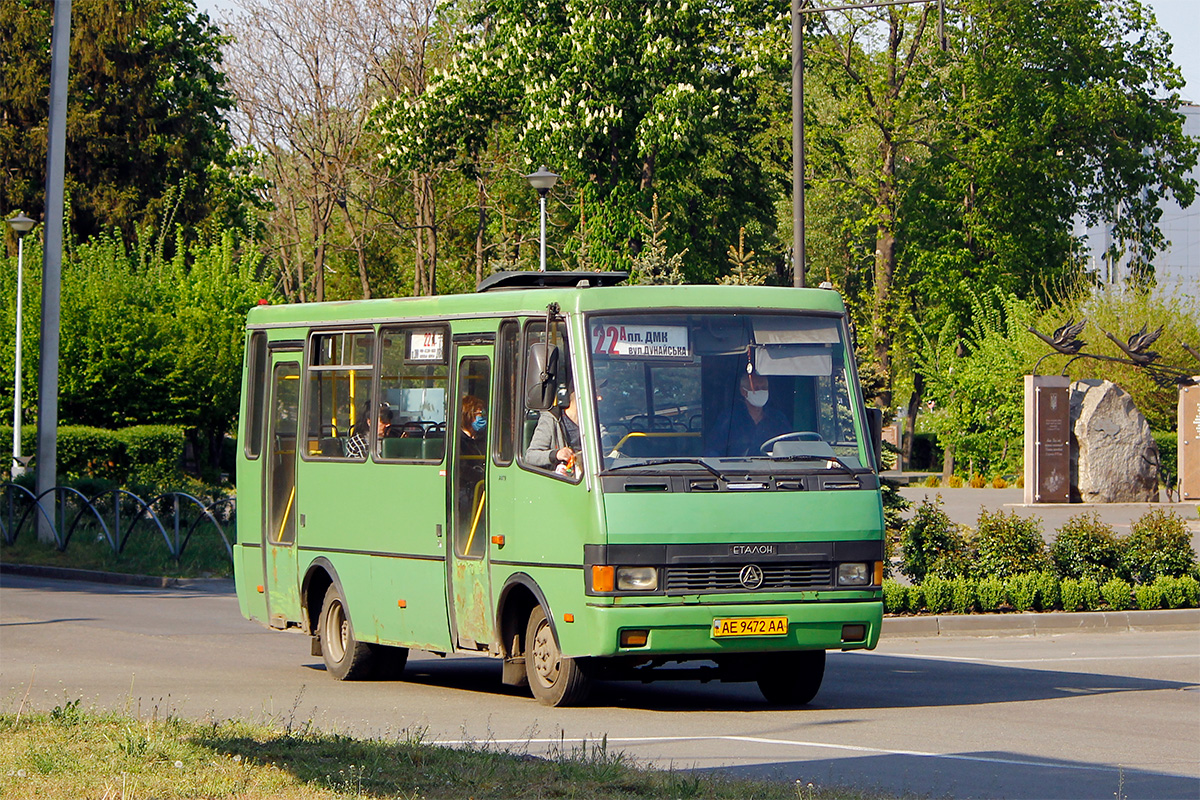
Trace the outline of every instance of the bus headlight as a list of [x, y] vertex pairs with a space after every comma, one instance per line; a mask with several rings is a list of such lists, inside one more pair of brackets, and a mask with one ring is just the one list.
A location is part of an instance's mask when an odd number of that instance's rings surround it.
[[837, 575], [837, 584], [840, 586], [861, 586], [870, 584], [871, 576], [870, 566], [866, 563], [843, 563], [838, 566]]
[[619, 567], [616, 572], [616, 584], [618, 590], [629, 591], [653, 591], [657, 589], [658, 583], [658, 570], [654, 567]]

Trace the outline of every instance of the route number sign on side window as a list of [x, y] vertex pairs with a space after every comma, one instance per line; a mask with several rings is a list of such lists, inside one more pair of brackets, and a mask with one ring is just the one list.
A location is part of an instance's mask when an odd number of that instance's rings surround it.
[[618, 357], [662, 358], [686, 358], [690, 356], [687, 326], [658, 325], [606, 325], [596, 324], [591, 329], [592, 350], [594, 354]]
[[416, 363], [443, 363], [445, 359], [444, 354], [444, 331], [438, 330], [411, 331], [409, 339], [409, 346], [408, 361]]

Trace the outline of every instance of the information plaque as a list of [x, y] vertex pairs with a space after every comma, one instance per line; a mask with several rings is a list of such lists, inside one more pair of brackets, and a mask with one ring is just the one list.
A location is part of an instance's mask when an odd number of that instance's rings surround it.
[[[1179, 393], [1178, 414], [1178, 435], [1177, 456], [1179, 489], [1180, 499], [1186, 501], [1200, 500], [1200, 385], [1182, 386]], [[1200, 384], [1200, 377], [1193, 379]]]
[[1024, 503], [1028, 504], [1043, 503], [1070, 503], [1070, 379], [1062, 376], [1026, 375], [1025, 383]]

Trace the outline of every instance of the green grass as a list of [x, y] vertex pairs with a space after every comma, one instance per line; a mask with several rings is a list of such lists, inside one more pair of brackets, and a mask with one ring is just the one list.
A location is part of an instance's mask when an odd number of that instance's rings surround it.
[[[19, 531], [14, 545], [0, 544], [0, 561], [7, 563], [62, 567], [141, 575], [177, 577], [233, 577], [232, 566], [222, 540], [215, 527], [207, 523], [198, 527], [184, 549], [182, 557], [178, 562], [172, 557], [160, 531], [152, 524], [139, 522], [127, 541], [123, 553], [115, 554], [99, 526], [94, 523], [85, 526], [82, 521], [71, 537], [65, 551], [59, 552], [53, 544], [38, 543], [35, 526], [29, 522]], [[168, 533], [172, 533], [168, 519]], [[125, 533], [123, 524], [120, 536]]]
[[191, 722], [175, 718], [139, 718], [113, 713], [84, 711], [76, 700], [45, 714], [0, 714], [0, 798], [164, 798], [236, 798], [246, 800], [273, 798], [592, 798], [665, 798], [793, 800], [885, 800], [880, 794], [818, 787], [802, 781], [737, 781], [716, 776], [639, 768], [626, 755], [608, 749], [604, 744], [560, 750], [547, 758], [481, 745], [454, 749], [427, 744], [419, 731], [394, 739], [358, 739], [303, 727], [254, 725], [233, 721]]

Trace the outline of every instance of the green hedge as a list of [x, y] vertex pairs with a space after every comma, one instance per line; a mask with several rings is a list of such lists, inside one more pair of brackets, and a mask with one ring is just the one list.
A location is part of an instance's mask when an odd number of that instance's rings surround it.
[[[83, 426], [62, 426], [58, 428], [57, 447], [57, 472], [60, 485], [85, 480], [108, 482], [122, 486], [167, 488], [183, 483], [182, 461], [185, 439], [183, 428], [177, 426], [147, 425], [115, 430], [109, 430]], [[23, 456], [36, 453], [37, 435], [36, 425], [23, 425], [21, 435]], [[12, 442], [12, 427], [0, 427], [0, 442]], [[7, 481], [9, 459], [4, 459], [5, 465], [2, 475]]]
[[1062, 578], [1050, 572], [1028, 572], [1002, 579], [994, 577], [978, 579], [964, 577], [948, 580], [931, 574], [922, 584], [907, 585], [888, 579], [883, 584], [884, 608], [887, 613], [928, 613], [932, 614], [1013, 611], [1083, 611], [1173, 608], [1193, 608], [1200, 605], [1200, 580], [1191, 575], [1176, 577], [1161, 576], [1152, 583], [1134, 585], [1116, 576], [1099, 585], [1094, 578]]
[[1152, 436], [1158, 448], [1161, 467], [1159, 479], [1160, 485], [1172, 490], [1178, 483], [1177, 448], [1178, 442], [1177, 433], [1169, 431], [1152, 431]]

